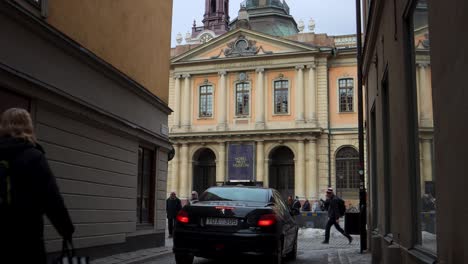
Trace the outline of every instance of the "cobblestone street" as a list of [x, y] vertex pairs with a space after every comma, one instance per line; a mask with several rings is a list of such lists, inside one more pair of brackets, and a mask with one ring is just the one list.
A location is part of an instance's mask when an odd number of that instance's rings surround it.
[[[364, 264], [371, 263], [371, 254], [359, 254], [359, 236], [353, 236], [354, 239], [351, 245], [341, 234], [332, 228], [330, 244], [326, 245], [322, 244], [324, 230], [312, 229], [299, 229], [299, 244], [297, 260], [285, 262], [287, 263], [303, 264]], [[129, 253], [121, 254], [93, 261], [92, 264], [158, 264], [162, 263], [167, 264], [176, 264], [172, 252], [172, 239], [166, 239], [166, 247], [162, 248], [148, 249]], [[223, 263], [237, 263], [241, 261], [244, 263], [259, 263], [259, 258], [251, 258], [249, 259], [244, 259], [222, 260]], [[196, 258], [194, 263], [204, 263], [209, 264], [222, 263], [219, 261], [208, 260], [200, 258]]]

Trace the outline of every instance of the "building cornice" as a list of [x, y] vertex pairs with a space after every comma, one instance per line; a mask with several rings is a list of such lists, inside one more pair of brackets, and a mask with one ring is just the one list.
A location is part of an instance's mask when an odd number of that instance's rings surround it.
[[291, 137], [305, 137], [315, 135], [319, 135], [323, 133], [323, 128], [306, 128], [304, 129], [297, 129], [263, 130], [240, 130], [220, 132], [211, 131], [203, 132], [174, 133], [170, 133], [169, 137], [171, 141], [178, 140], [206, 139], [208, 138], [217, 139], [223, 138], [232, 141], [240, 140], [243, 141], [252, 140], [252, 138], [259, 138], [282, 137], [286, 136]]

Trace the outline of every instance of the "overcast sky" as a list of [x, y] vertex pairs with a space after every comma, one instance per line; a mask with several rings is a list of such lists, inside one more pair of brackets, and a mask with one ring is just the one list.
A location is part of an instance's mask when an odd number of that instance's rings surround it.
[[[330, 35], [350, 34], [355, 32], [355, 1], [351, 0], [286, 0], [291, 10], [291, 14], [298, 22], [301, 18], [305, 23], [307, 32], [307, 26], [308, 22], [312, 17], [316, 22], [316, 33], [326, 33]], [[197, 27], [202, 25], [201, 21], [203, 17], [205, 0], [174, 0], [172, 31], [172, 46], [175, 46], [176, 42], [175, 40], [177, 33], [181, 32], [184, 37], [186, 32], [191, 30], [194, 18], [197, 22]], [[231, 20], [237, 16], [242, 0], [230, 0], [230, 14]]]

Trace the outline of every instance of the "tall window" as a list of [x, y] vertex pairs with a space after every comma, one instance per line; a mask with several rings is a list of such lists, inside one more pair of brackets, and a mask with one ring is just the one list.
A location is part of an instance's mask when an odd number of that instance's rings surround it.
[[419, 203], [417, 215], [419, 228], [421, 231], [418, 238], [418, 244], [427, 250], [431, 251], [435, 254], [437, 250], [436, 224], [437, 212], [436, 202], [437, 200], [435, 189], [436, 177], [433, 170], [434, 148], [433, 149], [434, 135], [434, 128], [431, 81], [430, 34], [430, 30], [428, 22], [428, 0], [417, 0], [412, 15], [412, 21], [411, 25], [413, 54], [413, 69], [415, 74], [414, 79], [415, 86], [413, 96], [416, 103], [414, 107], [415, 133], [415, 151], [414, 164], [420, 168], [415, 170], [415, 181], [418, 187], [415, 191], [418, 195], [417, 200]]
[[199, 117], [212, 117], [213, 113], [213, 87], [210, 85], [204, 85], [199, 88]]
[[346, 78], [344, 79], [339, 79], [339, 111], [342, 112], [354, 112], [353, 108], [354, 88], [354, 82], [352, 78]]
[[336, 158], [336, 183], [337, 193], [340, 194], [340, 191], [346, 191], [355, 190], [359, 189], [360, 185], [360, 181], [358, 172], [359, 164], [359, 157], [358, 153], [354, 148], [350, 147], [344, 147], [337, 153]]
[[249, 115], [250, 91], [250, 84], [246, 82], [244, 82], [236, 84], [236, 115], [239, 116], [245, 116]]
[[216, 5], [216, 0], [211, 0], [210, 3], [210, 10], [213, 15], [216, 11], [217, 3]]
[[146, 148], [140, 147], [138, 153], [138, 172], [137, 195], [137, 224], [154, 224], [154, 205], [155, 183], [155, 155], [154, 151]]
[[279, 81], [275, 81], [274, 84], [274, 90], [275, 110], [275, 114], [287, 114], [288, 112], [289, 98], [288, 99], [289, 91], [289, 81], [285, 80], [281, 80]]

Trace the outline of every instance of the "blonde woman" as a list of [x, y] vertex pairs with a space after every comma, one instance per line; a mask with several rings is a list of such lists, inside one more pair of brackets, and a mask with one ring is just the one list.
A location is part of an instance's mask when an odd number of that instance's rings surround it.
[[41, 264], [46, 263], [46, 256], [43, 235], [44, 224], [43, 215], [47, 216], [54, 227], [63, 238], [70, 241], [74, 230], [70, 217], [44, 154], [42, 147], [37, 143], [30, 115], [25, 109], [13, 108], [5, 111], [2, 115], [0, 121], [0, 263], [4, 264], [17, 263], [33, 263]]

